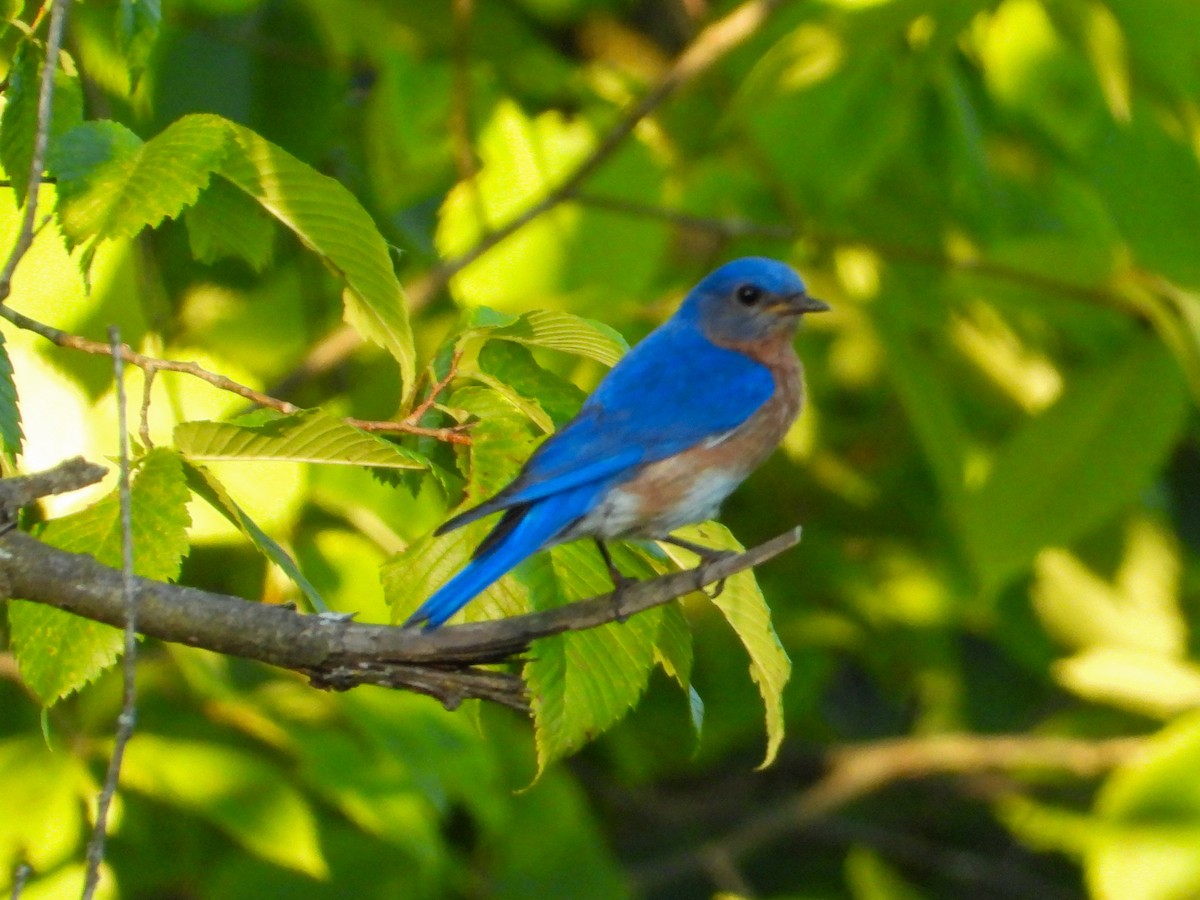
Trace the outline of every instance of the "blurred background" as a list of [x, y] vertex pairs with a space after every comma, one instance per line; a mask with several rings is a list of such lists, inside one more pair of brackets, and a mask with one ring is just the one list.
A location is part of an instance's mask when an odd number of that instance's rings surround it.
[[[139, 733], [129, 748], [109, 852], [107, 896], [133, 898], [557, 897], [1060, 898], [1200, 897], [1200, 661], [1200, 5], [1188, 0], [814, 0], [737, 4], [704, 0], [168, 0], [136, 85], [113, 35], [128, 2], [72, 4], [65, 48], [82, 79], [85, 116], [115, 119], [147, 139], [187, 112], [215, 112], [248, 126], [349, 188], [394, 248], [423, 362], [483, 308], [510, 313], [557, 309], [600, 321], [633, 343], [663, 320], [708, 269], [737, 255], [772, 255], [793, 263], [834, 312], [810, 319], [799, 339], [810, 403], [778, 453], [729, 500], [721, 520], [747, 546], [803, 523], [804, 542], [757, 573], [794, 671], [784, 694], [788, 738], [765, 771], [763, 708], [738, 639], [702, 597], [683, 601], [695, 638], [694, 685], [705, 706], [697, 738], [685, 696], [660, 673], [622, 723], [532, 783], [535, 751], [528, 721], [500, 709], [443, 710], [430, 699], [364, 687], [340, 696], [314, 691], [297, 677], [197, 650], [147, 642], [141, 656]], [[108, 322], [149, 354], [189, 360], [307, 407], [377, 420], [396, 415], [403, 393], [394, 360], [341, 325], [340, 287], [317, 258], [246, 203], [232, 250], [205, 252], [178, 221], [98, 250], [89, 287], [50, 226], [23, 263], [12, 305], [71, 332], [102, 340]], [[352, 466], [214, 462], [232, 497], [290, 552], [333, 608], [387, 623], [379, 566], [429, 532], [459, 500], [461, 483], [391, 486]], [[121, 697], [117, 672], [42, 712], [6, 651], [0, 658], [0, 882], [23, 860], [35, 868], [23, 898], [76, 896], [88, 818]], [[75, 453], [110, 459], [116, 450], [110, 365], [6, 328], [28, 438], [21, 468], [34, 471]], [[181, 582], [271, 603], [295, 599], [295, 587], [223, 518], [196, 501]], [[175, 421], [235, 416], [244, 402], [193, 380], [163, 377], [152, 426], [165, 442]], [[539, 367], [588, 391], [604, 368], [573, 354], [539, 351]], [[12, 245], [18, 213], [0, 203], [0, 247]], [[493, 233], [549, 199], [498, 243]]]

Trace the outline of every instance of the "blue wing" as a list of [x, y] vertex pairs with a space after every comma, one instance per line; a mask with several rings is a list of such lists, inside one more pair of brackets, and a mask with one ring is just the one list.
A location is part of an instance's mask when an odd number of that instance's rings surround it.
[[479, 593], [525, 559], [547, 545], [585, 515], [612, 486], [626, 479], [641, 465], [668, 457], [738, 427], [773, 395], [774, 379], [766, 367], [743, 354], [711, 344], [695, 326], [675, 318], [641, 342], [608, 374], [572, 421], [542, 444], [513, 483], [490, 500], [449, 520], [437, 532], [442, 533], [497, 511], [508, 511], [477, 549], [473, 561], [432, 595], [405, 624], [436, 628]]
[[742, 353], [712, 344], [694, 324], [673, 319], [643, 340], [609, 372], [572, 421], [542, 444], [515, 480], [492, 499], [447, 521], [439, 530], [440, 534], [502, 509], [511, 508], [587, 484], [606, 482], [624, 473], [630, 474], [643, 464], [666, 458], [740, 426], [773, 395], [774, 380], [768, 368]]

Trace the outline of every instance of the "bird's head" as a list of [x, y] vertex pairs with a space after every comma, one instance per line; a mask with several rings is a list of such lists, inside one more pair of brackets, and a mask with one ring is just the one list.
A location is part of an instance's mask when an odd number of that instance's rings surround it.
[[828, 304], [808, 295], [804, 282], [792, 268], [776, 260], [760, 257], [747, 257], [725, 264], [704, 278], [687, 297], [679, 314], [694, 320], [709, 339], [719, 344], [753, 343], [782, 335], [792, 335], [802, 314], [829, 310]]

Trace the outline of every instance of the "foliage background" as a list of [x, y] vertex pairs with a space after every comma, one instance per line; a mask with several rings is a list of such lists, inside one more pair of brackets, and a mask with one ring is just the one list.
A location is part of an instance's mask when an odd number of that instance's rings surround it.
[[[698, 741], [689, 697], [658, 672], [632, 714], [530, 787], [546, 740], [565, 753], [595, 735], [543, 727], [491, 708], [448, 713], [428, 699], [368, 689], [330, 696], [274, 671], [180, 646], [146, 644], [140, 657], [141, 719], [126, 761], [108, 861], [107, 897], [705, 896], [719, 890], [748, 895], [877, 898], [996, 896], [1162, 898], [1200, 895], [1200, 428], [1200, 8], [1187, 0], [1004, 0], [1000, 2], [804, 0], [774, 4], [745, 40], [659, 104], [560, 202], [463, 267], [447, 265], [562, 182], [729, 6], [696, 0], [183, 1], [137, 2], [72, 4], [60, 122], [109, 118], [147, 140], [190, 113], [213, 113], [251, 129], [348, 188], [395, 250], [420, 370], [447, 371], [446, 341], [502, 312], [560, 311], [601, 321], [633, 342], [668, 315], [691, 283], [720, 261], [752, 252], [791, 260], [836, 312], [813, 320], [800, 339], [811, 403], [781, 451], [730, 500], [722, 521], [747, 545], [802, 521], [805, 543], [757, 575], [794, 669], [782, 699], [789, 735], [774, 765], [763, 771], [763, 708], [737, 637], [700, 597], [683, 602], [696, 644], [691, 682], [705, 707]], [[174, 218], [183, 205], [87, 231], [64, 202], [19, 269], [9, 305], [67, 331], [100, 340], [110, 322], [144, 353], [186, 360], [331, 414], [384, 420], [410, 408], [417, 386], [390, 354], [343, 326], [339, 278], [257, 206], [231, 191]], [[440, 425], [460, 410], [490, 414], [472, 467], [446, 443], [408, 440], [437, 465], [387, 485], [356, 466], [234, 460], [207, 464], [237, 503], [292, 555], [331, 608], [387, 623], [387, 599], [410, 608], [425, 588], [410, 564], [461, 493], [499, 480], [604, 371], [593, 358], [493, 341], [471, 347]], [[121, 686], [113, 671], [41, 713], [29, 665], [60, 673], [73, 663], [21, 651], [15, 614], [0, 661], [0, 859], [34, 865], [25, 898], [77, 893], [88, 810], [110, 742]], [[24, 435], [18, 469], [30, 472], [74, 453], [111, 458], [116, 446], [110, 364], [6, 327]], [[141, 470], [155, 575], [271, 603], [298, 598], [294, 584], [211, 506], [179, 494], [178, 458], [164, 451]], [[184, 376], [158, 376], [149, 426], [156, 444], [170, 446], [177, 422], [235, 417], [246, 402]], [[862, 745], [891, 753], [873, 791], [840, 793], [823, 772]], [[16, 112], [24, 29], [11, 25], [2, 38], [11, 61], [0, 159], [19, 182]], [[113, 527], [100, 505], [41, 533], [61, 546], [99, 548]], [[968, 739], [937, 758], [930, 737], [1010, 734], [1010, 745]], [[58, 134], [50, 149], [67, 192], [71, 141]], [[16, 204], [0, 211], [3, 246], [18, 233]], [[46, 505], [54, 519], [102, 493]], [[204, 149], [190, 136], [170, 158]], [[9, 18], [38, 15], [8, 2]]]

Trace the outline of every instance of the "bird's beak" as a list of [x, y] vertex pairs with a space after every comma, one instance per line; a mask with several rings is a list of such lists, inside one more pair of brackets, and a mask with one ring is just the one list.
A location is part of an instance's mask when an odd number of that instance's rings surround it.
[[802, 292], [781, 297], [774, 305], [778, 312], [785, 315], [799, 315], [807, 313], [830, 311], [828, 303]]

